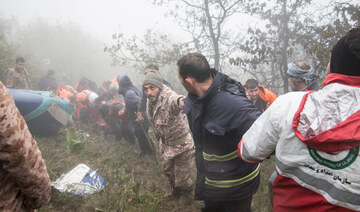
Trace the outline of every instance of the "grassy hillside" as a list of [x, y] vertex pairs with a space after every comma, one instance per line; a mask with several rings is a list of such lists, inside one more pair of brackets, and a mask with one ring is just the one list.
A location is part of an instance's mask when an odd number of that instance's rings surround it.
[[[139, 158], [140, 151], [137, 145], [131, 144], [124, 140], [116, 141], [113, 136], [109, 136], [105, 140], [100, 129], [90, 126], [76, 126], [77, 135], [83, 135], [81, 140], [85, 142], [76, 148], [70, 148], [66, 138], [65, 131], [56, 136], [36, 138], [43, 157], [45, 159], [51, 180], [54, 181], [80, 163], [84, 163], [92, 169], [97, 171], [101, 175], [108, 181], [108, 185], [100, 192], [86, 197], [82, 197], [67, 193], [61, 193], [52, 188], [51, 194], [51, 200], [49, 204], [42, 207], [39, 211], [153, 211], [201, 211], [201, 201], [193, 201], [191, 205], [186, 205], [176, 200], [165, 200], [163, 197], [168, 188], [169, 189], [167, 180], [162, 172], [161, 157], [157, 153], [158, 165], [152, 155]], [[271, 211], [267, 186], [267, 181], [274, 168], [273, 160], [267, 160], [262, 165], [261, 180], [262, 178], [261, 187], [253, 199], [253, 211], [265, 212]], [[195, 167], [193, 177], [195, 180]]]

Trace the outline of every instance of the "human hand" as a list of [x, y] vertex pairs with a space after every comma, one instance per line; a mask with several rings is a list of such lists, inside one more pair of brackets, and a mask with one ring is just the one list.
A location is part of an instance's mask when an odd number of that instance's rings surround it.
[[123, 109], [119, 111], [118, 114], [119, 117], [123, 116], [125, 114], [125, 110]]
[[137, 115], [136, 122], [140, 123], [144, 121], [144, 119], [142, 115], [142, 112], [137, 112], [136, 117]]
[[179, 108], [182, 110], [184, 106], [185, 102], [185, 97], [182, 97], [179, 101]]

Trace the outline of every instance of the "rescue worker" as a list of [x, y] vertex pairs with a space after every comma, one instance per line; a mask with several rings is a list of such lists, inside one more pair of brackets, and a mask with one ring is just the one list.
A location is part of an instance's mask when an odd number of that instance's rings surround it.
[[28, 74], [27, 70], [25, 68], [25, 61], [23, 57], [17, 57], [15, 61], [15, 67], [12, 69], [7, 69], [5, 72], [5, 86], [8, 88], [29, 89], [31, 89], [31, 85]]
[[108, 102], [108, 103], [101, 105], [100, 109], [99, 110], [102, 117], [105, 121], [108, 127], [108, 128], [105, 129], [104, 134], [105, 140], [108, 134], [115, 134], [115, 139], [119, 141], [122, 137], [126, 139], [130, 144], [135, 144], [135, 137], [132, 131], [132, 126], [128, 119], [127, 114], [126, 114], [122, 112], [125, 108], [124, 103], [116, 102]]
[[[142, 112], [145, 111], [146, 104], [147, 102], [147, 98], [145, 94], [143, 92], [143, 95], [139, 105], [139, 111], [137, 113], [137, 117], [136, 121], [138, 122], [142, 122], [143, 120], [143, 116]], [[147, 73], [152, 72], [156, 72], [160, 75], [161, 75], [159, 71], [159, 67], [158, 66], [153, 64], [150, 64], [146, 66], [144, 70], [144, 75], [146, 76]], [[164, 79], [163, 80], [163, 84], [164, 84], [170, 88], [172, 89], [172, 87], [170, 83]]]
[[254, 106], [258, 108], [261, 112], [264, 112], [271, 104], [277, 97], [276, 95], [269, 90], [259, 84], [257, 80], [253, 79], [248, 79], [245, 84], [246, 92], [247, 90], [249, 100], [253, 103]]
[[292, 91], [299, 91], [318, 90], [322, 88], [318, 85], [317, 79], [316, 81], [316, 76], [313, 69], [309, 64], [304, 61], [299, 61], [295, 62], [288, 63], [288, 67], [287, 74], [289, 77], [289, 83], [291, 87]]
[[1, 116], [0, 123], [0, 180], [1, 184], [0, 189], [0, 211], [35, 211], [34, 209], [40, 208], [44, 204], [48, 203], [50, 199], [50, 192], [51, 184], [44, 160], [42, 158], [41, 153], [34, 138], [32, 136], [25, 121], [17, 108], [11, 95], [0, 81], [0, 112]]
[[[129, 119], [133, 126], [134, 133], [138, 140], [141, 151], [140, 157], [147, 154], [151, 154], [151, 147], [149, 143], [152, 141], [147, 140], [147, 134], [149, 127], [149, 122], [146, 116], [144, 117], [144, 121], [140, 123], [136, 122], [136, 113], [138, 110], [139, 105], [142, 95], [142, 91], [137, 87], [133, 85], [130, 79], [127, 75], [117, 75], [117, 79], [119, 87], [119, 93], [124, 96], [125, 104], [125, 110], [121, 113], [126, 113]], [[123, 114], [118, 114], [121, 115]]]
[[183, 111], [187, 116], [192, 133], [195, 145], [195, 158], [197, 170], [197, 179], [195, 191], [195, 199], [200, 200], [204, 200], [203, 211], [251, 211], [252, 196], [258, 189], [260, 180], [258, 164], [248, 164], [242, 161], [237, 155], [237, 145], [242, 136], [252, 124], [260, 114], [259, 110], [252, 105], [245, 95], [245, 91], [242, 84], [219, 72], [214, 69], [210, 69], [209, 63], [203, 55], [196, 53], [190, 53], [181, 58], [178, 62], [178, 76], [182, 84], [188, 92]]
[[100, 105], [95, 100], [99, 97], [96, 93], [89, 90], [83, 90], [83, 91], [77, 94], [77, 101], [78, 99], [77, 105], [77, 109], [79, 113], [79, 120], [85, 123], [90, 122], [94, 122], [100, 125], [101, 127], [104, 122], [102, 118], [100, 116], [99, 109]]
[[359, 176], [360, 170], [359, 150], [360, 140], [360, 55], [360, 28], [351, 30], [335, 44], [331, 52], [331, 58], [327, 70], [328, 74], [323, 83], [323, 89], [313, 92], [292, 92], [279, 97], [274, 102], [256, 121], [243, 137], [238, 147], [240, 157], [247, 162], [258, 163], [262, 161], [275, 150], [277, 176], [274, 182], [273, 191], [274, 196], [273, 203], [273, 211], [283, 212], [300, 211], [360, 211], [360, 180]]
[[143, 90], [148, 99], [146, 106], [146, 113], [155, 133], [159, 139], [159, 148], [163, 158], [163, 170], [169, 181], [171, 189], [167, 197], [175, 198], [182, 202], [190, 203], [193, 183], [191, 177], [191, 173], [193, 165], [191, 157], [193, 150], [193, 141], [186, 116], [182, 112], [182, 108], [181, 103], [185, 97], [174, 92], [170, 88], [163, 84], [163, 80], [161, 76], [154, 72], [149, 72], [145, 77], [143, 84]]
[[117, 84], [113, 83], [114, 84], [110, 84], [107, 90], [101, 93], [97, 99], [96, 98], [96, 102], [101, 103], [105, 103], [109, 101], [117, 102], [118, 98], [116, 97], [119, 95], [118, 92], [119, 89]]

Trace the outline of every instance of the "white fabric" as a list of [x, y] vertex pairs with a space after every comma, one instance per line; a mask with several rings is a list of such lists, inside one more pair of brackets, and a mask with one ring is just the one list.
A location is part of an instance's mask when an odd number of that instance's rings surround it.
[[[273, 104], [266, 110], [252, 126], [243, 137], [241, 145], [240, 153], [243, 159], [249, 162], [259, 162], [264, 160], [276, 149], [277, 170], [280, 175], [291, 178], [301, 185], [320, 194], [333, 204], [355, 210], [360, 210], [360, 206], [350, 204], [345, 201], [339, 200], [343, 197], [339, 197], [330, 196], [326, 189], [322, 190], [321, 186], [330, 183], [334, 190], [352, 194], [357, 198], [360, 194], [360, 157], [349, 166], [345, 168], [337, 170], [331, 169], [318, 163], [310, 156], [309, 151], [306, 145], [296, 137], [292, 125], [294, 116], [299, 107], [301, 101], [306, 92], [294, 92], [283, 95], [277, 98]], [[315, 92], [309, 95], [307, 101], [301, 114], [299, 129], [302, 135], [310, 135], [317, 134], [326, 130], [345, 120], [352, 114], [360, 109], [360, 88], [352, 87], [335, 83], [326, 86], [321, 91]], [[338, 161], [349, 153], [348, 149], [336, 155], [331, 155], [324, 152], [317, 151], [319, 155], [328, 160], [334, 161]], [[318, 184], [318, 188], [308, 184], [309, 180], [316, 180], [321, 179], [326, 180]], [[300, 172], [304, 174], [302, 176], [293, 174], [296, 172], [285, 172], [284, 166]], [[338, 178], [344, 179], [342, 183]], [[344, 182], [345, 179], [352, 184]], [[280, 168], [279, 164], [284, 164]]]
[[85, 90], [81, 91], [83, 92], [87, 95], [89, 103], [89, 106], [92, 107], [96, 107], [96, 102], [95, 100], [99, 97], [97, 93], [96, 95], [96, 93], [89, 90]]

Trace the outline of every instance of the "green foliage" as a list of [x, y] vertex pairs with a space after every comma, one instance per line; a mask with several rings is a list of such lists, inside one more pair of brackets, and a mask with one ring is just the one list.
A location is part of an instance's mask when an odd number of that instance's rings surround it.
[[77, 131], [76, 130], [73, 126], [72, 128], [70, 128], [66, 129], [66, 133], [67, 147], [69, 152], [73, 153], [77, 153], [82, 151], [84, 147], [84, 136], [81, 132]]

